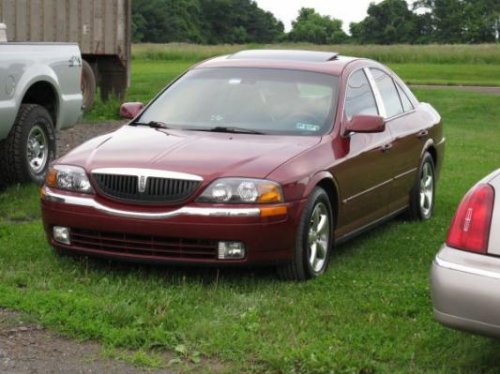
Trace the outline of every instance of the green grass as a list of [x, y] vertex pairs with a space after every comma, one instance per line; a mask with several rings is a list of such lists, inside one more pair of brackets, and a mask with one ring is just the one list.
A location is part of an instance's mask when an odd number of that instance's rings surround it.
[[408, 84], [454, 85], [461, 85], [496, 86], [500, 86], [500, 59], [498, 64], [438, 64], [406, 63], [390, 63], [389, 66]]
[[[148, 102], [170, 81], [197, 62], [214, 56], [226, 54], [249, 48], [296, 48], [322, 50], [335, 50], [342, 54], [370, 58], [385, 63], [400, 75], [402, 79], [409, 83], [416, 84], [477, 85], [500, 86], [500, 44], [466, 45], [437, 45], [415, 46], [410, 45], [376, 46], [343, 45], [325, 46], [302, 44], [258, 45], [233, 45], [203, 46], [187, 44], [171, 43], [173, 44], [144, 44], [134, 45], [132, 49], [132, 84], [128, 91], [125, 101], [135, 101]], [[97, 100], [92, 111], [86, 114], [85, 121], [98, 122], [108, 119], [118, 119], [119, 102], [115, 100], [105, 103]]]
[[[197, 61], [167, 61], [145, 60], [132, 60], [132, 84], [128, 91], [127, 96], [125, 101], [139, 101], [145, 103], [149, 102], [155, 95], [171, 81]], [[100, 122], [111, 119], [119, 119], [119, 110], [120, 102], [114, 100], [104, 103], [99, 99], [97, 99], [92, 110], [84, 116], [84, 121], [95, 122]]]
[[444, 239], [452, 215], [463, 194], [479, 179], [500, 165], [498, 146], [500, 130], [498, 96], [446, 90], [415, 90], [418, 97], [433, 104], [443, 117], [447, 139], [445, 162], [438, 187], [435, 216], [429, 222], [415, 223], [395, 220], [339, 247], [326, 274], [319, 279], [305, 283], [290, 283], [277, 281], [270, 269], [221, 270], [198, 268], [152, 267], [83, 259], [57, 258], [45, 241], [36, 201], [38, 192], [34, 187], [12, 188], [0, 195], [0, 306], [24, 311], [50, 328], [77, 339], [92, 339], [102, 342], [110, 352], [130, 349], [138, 351], [129, 360], [151, 366], [166, 365], [161, 359], [161, 351], [172, 352], [180, 363], [192, 362], [195, 369], [204, 370], [206, 362], [221, 362], [229, 372], [254, 371], [309, 373], [316, 372], [374, 373], [433, 372], [498, 372], [500, 342], [446, 329], [433, 320], [429, 291], [429, 270], [432, 259]]
[[344, 55], [357, 56], [371, 58], [384, 63], [413, 63], [436, 64], [500, 64], [500, 44], [460, 45], [386, 45], [352, 45], [348, 44], [342, 45], [288, 44], [276, 44], [260, 45], [256, 44], [242, 45], [218, 45], [212, 46], [178, 43], [168, 44], [137, 44], [132, 46], [132, 54], [134, 59], [198, 61], [220, 55], [229, 54], [243, 49], [266, 48], [279, 48], [334, 51]]

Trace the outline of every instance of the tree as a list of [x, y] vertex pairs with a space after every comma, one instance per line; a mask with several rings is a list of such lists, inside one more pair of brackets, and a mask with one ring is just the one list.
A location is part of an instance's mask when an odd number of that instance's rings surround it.
[[430, 10], [430, 20], [433, 31], [433, 41], [441, 43], [478, 43], [495, 42], [498, 29], [498, 20], [500, 16], [500, 2], [497, 0], [419, 0], [414, 5], [415, 9], [424, 8]]
[[424, 7], [431, 10], [430, 17], [433, 30], [433, 41], [441, 43], [460, 43], [465, 41], [464, 33], [465, 25], [464, 10], [462, 0], [422, 0], [415, 3], [414, 7]]
[[417, 32], [417, 16], [409, 9], [405, 0], [385, 0], [378, 4], [370, 3], [368, 10], [368, 16], [362, 21], [358, 23], [350, 23], [350, 29], [351, 35], [356, 42], [364, 44], [382, 44], [405, 43], [415, 43]]
[[209, 43], [246, 43], [250, 42], [263, 43], [271, 43], [277, 41], [279, 37], [283, 34], [284, 28], [283, 24], [275, 18], [273, 14], [260, 9], [254, 1], [246, 0], [200, 0], [202, 10], [204, 17], [204, 24], [203, 29], [208, 35], [208, 39]]
[[177, 41], [205, 42], [204, 37], [199, 26], [201, 14], [198, 0], [134, 0], [132, 3], [132, 22], [133, 37], [134, 41], [143, 42], [151, 42], [155, 43]]
[[296, 42], [306, 42], [318, 44], [337, 44], [344, 43], [348, 40], [348, 36], [342, 29], [342, 21], [328, 16], [322, 16], [313, 9], [311, 8], [301, 8], [298, 16], [296, 20], [292, 22], [292, 29], [288, 36], [288, 40]]

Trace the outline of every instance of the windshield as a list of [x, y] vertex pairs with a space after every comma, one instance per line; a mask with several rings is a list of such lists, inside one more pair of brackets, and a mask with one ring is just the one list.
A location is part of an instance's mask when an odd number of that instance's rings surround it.
[[141, 123], [160, 122], [171, 128], [179, 128], [189, 130], [222, 131], [268, 134], [304, 135], [321, 135], [329, 130], [335, 114], [338, 80], [335, 76], [319, 73], [279, 69], [245, 68], [199, 68], [187, 73], [163, 92], [136, 121]]

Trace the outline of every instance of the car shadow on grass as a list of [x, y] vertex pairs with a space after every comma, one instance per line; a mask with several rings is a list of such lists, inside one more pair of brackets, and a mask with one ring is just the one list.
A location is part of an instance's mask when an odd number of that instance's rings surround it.
[[184, 282], [195, 283], [203, 285], [212, 285], [222, 281], [229, 282], [243, 282], [251, 280], [268, 282], [266, 281], [278, 280], [274, 266], [239, 266], [235, 267], [231, 266], [200, 265], [184, 264], [167, 264], [110, 259], [97, 257], [93, 257], [77, 254], [62, 254], [64, 261], [79, 262], [82, 268], [99, 272], [107, 273], [112, 272], [117, 276], [122, 276], [134, 274], [151, 278], [161, 279], [166, 282], [177, 285]]

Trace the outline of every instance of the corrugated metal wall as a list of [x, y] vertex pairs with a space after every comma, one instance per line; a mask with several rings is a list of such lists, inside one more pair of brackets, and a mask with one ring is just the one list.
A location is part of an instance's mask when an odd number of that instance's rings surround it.
[[0, 22], [7, 24], [7, 33], [9, 41], [58, 42], [75, 42], [79, 44], [83, 54], [118, 55], [121, 60], [128, 60], [130, 37], [130, 14], [131, 0], [0, 0]]

